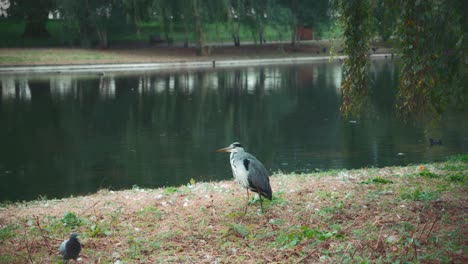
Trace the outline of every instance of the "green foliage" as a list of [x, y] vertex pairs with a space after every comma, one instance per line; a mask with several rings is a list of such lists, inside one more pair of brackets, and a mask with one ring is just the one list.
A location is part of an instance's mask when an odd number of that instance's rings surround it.
[[121, 18], [125, 15], [121, 1], [105, 0], [96, 0], [92, 1], [82, 0], [58, 0], [58, 8], [64, 19], [67, 23], [67, 28], [77, 28], [79, 36], [77, 39], [80, 42], [81, 46], [87, 47], [91, 46], [94, 41], [98, 41], [100, 48], [108, 48], [108, 33], [113, 28], [117, 28], [121, 30], [126, 24], [126, 20]]
[[74, 213], [70, 212], [66, 212], [64, 216], [61, 221], [65, 225], [63, 226], [69, 227], [72, 229], [76, 229], [84, 223], [82, 219], [78, 218]]
[[376, 178], [371, 178], [367, 180], [360, 182], [360, 184], [373, 184], [371, 183], [378, 184], [392, 184], [393, 182], [393, 181], [380, 177], [374, 177]]
[[434, 117], [440, 117], [450, 104], [462, 106], [466, 104], [468, 97], [466, 82], [466, 66], [467, 62], [464, 52], [463, 4], [456, 0], [439, 0], [427, 1], [412, 0], [408, 1], [398, 1], [401, 12], [396, 33], [399, 44], [398, 49], [401, 55], [401, 63], [400, 82], [398, 98], [398, 106], [401, 114], [405, 120], [412, 116], [416, 117], [426, 113]]
[[334, 8], [343, 28], [343, 35], [345, 42], [344, 53], [350, 57], [345, 60], [343, 73], [344, 79], [342, 86], [342, 111], [345, 117], [352, 115], [358, 116], [362, 113], [369, 113], [369, 93], [367, 75], [367, 55], [371, 33], [376, 32], [385, 40], [389, 39], [394, 33], [398, 44], [398, 51], [401, 55], [400, 82], [397, 105], [404, 120], [426, 114], [437, 119], [450, 105], [463, 110], [468, 100], [468, 88], [466, 84], [466, 68], [468, 61], [465, 54], [466, 47], [463, 43], [465, 39], [464, 29], [465, 21], [463, 11], [467, 5], [458, 0], [436, 0], [426, 1], [412, 0], [408, 1], [396, 0], [373, 1], [369, 0], [334, 0]]
[[372, 1], [371, 7], [372, 11], [371, 11], [373, 16], [372, 21], [372, 28], [375, 33], [385, 42], [389, 40], [396, 28], [397, 17], [398, 17], [400, 11], [397, 5], [397, 1], [393, 0], [385, 0], [381, 1]]
[[[143, 0], [139, 1], [129, 0], [98, 0], [94, 1], [80, 0], [46, 0], [42, 1], [22, 0], [12, 8], [15, 17], [21, 19], [16, 27], [3, 26], [4, 20], [0, 21], [0, 31], [14, 30], [15, 34], [2, 34], [3, 38], [0, 44], [6, 46], [67, 45], [89, 47], [98, 44], [102, 47], [107, 47], [109, 42], [147, 41], [151, 35], [162, 35], [167, 41], [174, 40], [196, 43], [200, 48], [205, 47], [203, 51], [210, 51], [205, 46], [207, 41], [220, 42], [232, 39], [240, 45], [240, 40], [251, 39], [261, 44], [266, 40], [283, 40], [292, 33], [297, 25], [313, 26], [320, 24], [327, 26], [329, 17], [328, 6], [330, 1], [324, 0], [312, 2], [295, 0], [291, 2], [265, 0], [257, 1], [243, 0], [221, 1], [179, 0]], [[29, 25], [23, 21], [25, 12], [40, 15], [45, 19], [35, 24], [47, 26], [47, 30], [50, 34], [49, 38], [36, 39], [22, 38], [23, 33]], [[61, 16], [61, 20], [47, 21], [48, 10], [57, 9]], [[55, 29], [50, 28], [51, 23], [61, 25]]]
[[96, 224], [97, 223], [90, 225], [90, 229], [91, 233], [90, 232], [90, 237], [96, 237], [107, 236], [111, 234], [111, 231], [102, 225]]

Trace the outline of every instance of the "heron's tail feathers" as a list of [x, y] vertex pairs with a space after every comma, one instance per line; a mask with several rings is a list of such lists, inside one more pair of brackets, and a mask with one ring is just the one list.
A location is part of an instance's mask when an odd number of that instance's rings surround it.
[[260, 190], [260, 194], [266, 198], [271, 201], [272, 199], [272, 192], [271, 188], [269, 188], [265, 190]]

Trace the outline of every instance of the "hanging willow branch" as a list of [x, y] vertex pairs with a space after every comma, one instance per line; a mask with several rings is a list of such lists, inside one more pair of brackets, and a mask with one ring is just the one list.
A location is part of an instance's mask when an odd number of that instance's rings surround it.
[[370, 38], [370, 32], [369, 15], [370, 9], [368, 0], [340, 0], [336, 3], [344, 31], [344, 37], [345, 41], [344, 52], [348, 57], [344, 60], [343, 71], [342, 96], [342, 102], [341, 111], [345, 117], [355, 116], [359, 117], [370, 108], [370, 95], [368, 75], [369, 48]]

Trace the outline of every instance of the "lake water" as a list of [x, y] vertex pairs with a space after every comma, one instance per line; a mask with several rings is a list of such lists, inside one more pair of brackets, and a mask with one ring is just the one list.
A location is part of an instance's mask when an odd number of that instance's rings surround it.
[[[119, 189], [137, 186], [148, 188], [164, 186], [177, 186], [188, 183], [192, 178], [196, 181], [212, 181], [232, 178], [227, 154], [213, 152], [235, 141], [241, 142], [247, 150], [259, 158], [270, 172], [311, 172], [317, 170], [370, 167], [377, 167], [444, 160], [448, 155], [468, 153], [468, 127], [464, 113], [447, 113], [439, 126], [404, 124], [396, 117], [394, 108], [398, 71], [398, 66], [391, 60], [372, 60], [371, 80], [374, 88], [373, 103], [374, 117], [362, 120], [345, 120], [339, 116], [341, 68], [340, 62], [202, 70], [187, 70], [176, 72], [146, 72], [127, 74], [60, 74], [0, 75], [0, 201], [30, 200], [40, 197], [55, 198], [92, 193], [102, 188]], [[429, 138], [442, 139], [444, 145], [429, 147]]]

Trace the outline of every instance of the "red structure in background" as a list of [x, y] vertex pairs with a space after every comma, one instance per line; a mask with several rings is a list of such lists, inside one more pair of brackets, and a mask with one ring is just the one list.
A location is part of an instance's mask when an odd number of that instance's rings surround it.
[[314, 35], [313, 28], [310, 28], [302, 26], [298, 26], [296, 30], [296, 36], [298, 40], [312, 40], [314, 39]]

